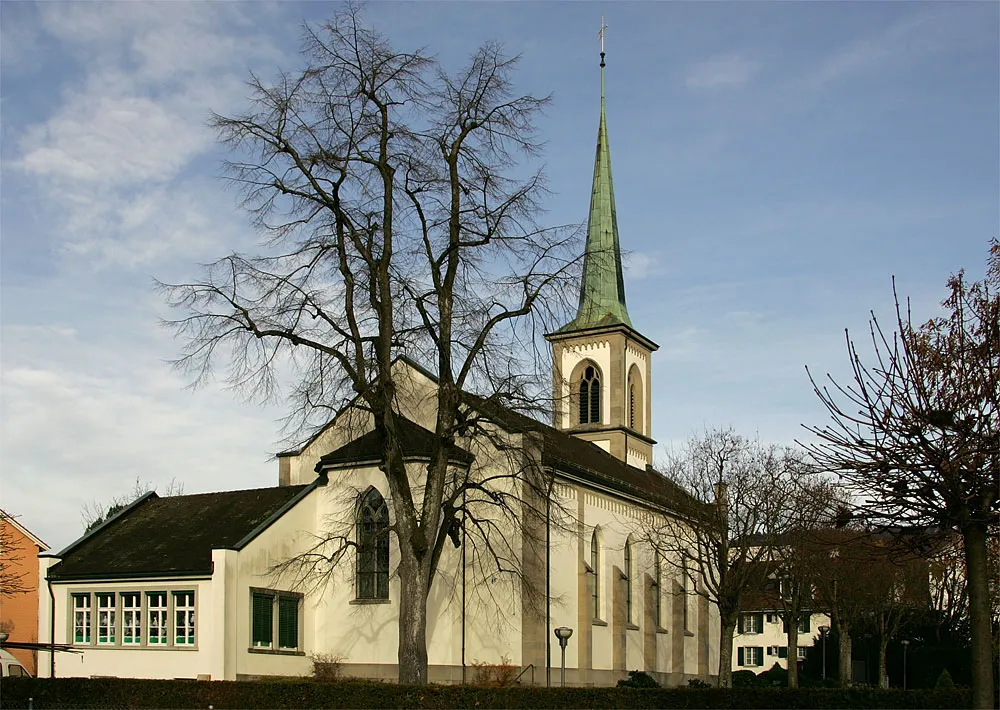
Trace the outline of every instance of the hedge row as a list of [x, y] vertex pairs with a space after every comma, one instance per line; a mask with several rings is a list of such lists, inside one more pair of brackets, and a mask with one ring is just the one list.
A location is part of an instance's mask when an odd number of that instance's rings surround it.
[[551, 688], [529, 687], [490, 688], [471, 686], [408, 686], [360, 681], [321, 683], [306, 681], [206, 681], [70, 678], [40, 679], [4, 678], [0, 692], [0, 706], [5, 709], [27, 708], [29, 697], [35, 710], [58, 708], [235, 708], [655, 708], [969, 708], [971, 700], [968, 690], [930, 690], [900, 691], [868, 689], [699, 689], [677, 688], [644, 689], [624, 688]]

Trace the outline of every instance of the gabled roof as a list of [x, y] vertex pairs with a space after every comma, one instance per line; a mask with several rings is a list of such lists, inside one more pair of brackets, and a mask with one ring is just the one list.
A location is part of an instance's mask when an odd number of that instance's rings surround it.
[[[620, 493], [638, 498], [654, 505], [676, 509], [680, 503], [689, 507], [694, 501], [682, 488], [662, 474], [648, 467], [644, 470], [630, 466], [597, 446], [514, 410], [496, 401], [462, 391], [463, 403], [511, 433], [533, 432], [542, 436], [542, 465]], [[317, 471], [324, 467], [376, 461], [382, 456], [374, 439], [365, 435], [320, 458]], [[413, 439], [409, 444], [411, 453], [415, 456], [420, 452], [429, 453], [433, 444], [433, 434], [411, 423]], [[422, 365], [405, 356], [399, 356], [397, 360], [416, 371], [433, 383], [439, 382], [437, 376]], [[316, 434], [290, 455], [300, 453], [320, 435]], [[335, 419], [320, 431], [332, 426]], [[464, 457], [457, 462], [465, 463]]]
[[489, 400], [467, 393], [462, 393], [467, 404], [511, 432], [532, 432], [542, 437], [542, 465], [582, 479], [593, 484], [641, 499], [651, 504], [676, 509], [681, 502], [689, 507], [693, 500], [681, 487], [653, 468], [639, 469], [626, 463], [594, 444]]
[[0, 509], [0, 520], [5, 520], [9, 523], [31, 541], [36, 546], [43, 552], [49, 549], [48, 545], [19, 522], [16, 517]]
[[[382, 450], [376, 433], [372, 431], [321, 457], [315, 468], [317, 472], [329, 467], [350, 466], [378, 463], [382, 461]], [[429, 461], [434, 450], [435, 438], [433, 433], [400, 416], [397, 420], [399, 431], [399, 440], [404, 460], [424, 460]], [[450, 456], [450, 462], [468, 466], [473, 460], [472, 454], [457, 446]]]
[[49, 569], [48, 578], [57, 581], [96, 578], [212, 574], [212, 549], [240, 549], [323, 481], [319, 478], [313, 484], [179, 496], [161, 497], [151, 493], [59, 553], [61, 561]]

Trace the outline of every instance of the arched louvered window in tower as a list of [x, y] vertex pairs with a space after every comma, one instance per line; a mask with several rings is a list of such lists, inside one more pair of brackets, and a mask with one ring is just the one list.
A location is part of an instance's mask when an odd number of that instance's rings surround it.
[[579, 424], [601, 423], [601, 385], [599, 372], [595, 366], [587, 366], [583, 371], [578, 390], [579, 396]]
[[628, 395], [627, 408], [627, 426], [640, 433], [649, 434], [643, 420], [644, 414], [644, 389], [642, 376], [638, 367], [632, 364], [627, 380], [627, 391]]
[[361, 497], [359, 501], [357, 520], [357, 565], [356, 594], [359, 599], [388, 599], [389, 557], [389, 523], [387, 505], [381, 494], [374, 488], [369, 488]]

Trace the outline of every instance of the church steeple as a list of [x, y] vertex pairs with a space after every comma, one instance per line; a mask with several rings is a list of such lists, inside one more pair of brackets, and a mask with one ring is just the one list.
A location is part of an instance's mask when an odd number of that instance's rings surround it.
[[651, 355], [658, 346], [634, 329], [627, 313], [606, 119], [604, 30], [602, 17], [601, 42], [601, 93], [600, 116], [582, 280], [577, 315], [571, 322], [546, 337], [553, 346], [553, 425], [594, 444], [631, 466], [644, 468], [652, 462], [651, 413], [650, 397]]
[[577, 317], [561, 329], [560, 332], [618, 324], [632, 325], [627, 311], [615, 203], [606, 117], [605, 82], [605, 57], [602, 28], [602, 46], [600, 68], [601, 84], [600, 117], [595, 159], [584, 264]]

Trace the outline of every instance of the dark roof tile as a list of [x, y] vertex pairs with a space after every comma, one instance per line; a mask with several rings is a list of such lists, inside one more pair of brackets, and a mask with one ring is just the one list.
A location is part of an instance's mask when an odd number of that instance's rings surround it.
[[101, 576], [138, 576], [158, 574], [210, 573], [212, 549], [231, 549], [311, 485], [303, 485], [167, 497], [151, 497], [65, 550], [61, 561], [49, 569], [49, 577], [55, 580]]
[[[377, 434], [372, 431], [321, 457], [316, 467], [317, 472], [327, 466], [347, 465], [381, 461], [382, 453]], [[434, 450], [435, 434], [404, 418], [400, 417], [397, 419], [399, 430], [399, 438], [404, 458], [429, 459]], [[450, 458], [451, 462], [468, 465], [473, 459], [472, 454], [459, 447], [455, 447]]]

